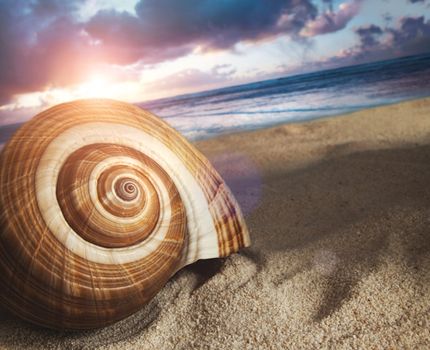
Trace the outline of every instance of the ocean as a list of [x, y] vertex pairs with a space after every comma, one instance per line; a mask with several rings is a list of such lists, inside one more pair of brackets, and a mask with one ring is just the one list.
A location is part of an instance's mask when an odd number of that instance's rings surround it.
[[[200, 140], [223, 134], [264, 128], [284, 123], [298, 122], [348, 113], [367, 108], [395, 103], [402, 101], [430, 96], [430, 53], [406, 57], [286, 77], [179, 96], [138, 103], [137, 105], [149, 110], [161, 117], [190, 140]], [[0, 126], [0, 145], [4, 143], [21, 124]]]
[[422, 55], [413, 56], [322, 71], [253, 83], [140, 103], [138, 105], [151, 111], [161, 117], [191, 140], [205, 139], [222, 134], [264, 128], [284, 123], [298, 122], [348, 113], [367, 108], [395, 103], [402, 101], [430, 96], [430, 53]]

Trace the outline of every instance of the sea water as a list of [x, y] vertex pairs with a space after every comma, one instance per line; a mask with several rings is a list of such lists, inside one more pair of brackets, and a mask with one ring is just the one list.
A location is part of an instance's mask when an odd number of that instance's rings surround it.
[[372, 107], [400, 102], [401, 101], [430, 96], [430, 53], [422, 55], [406, 57], [298, 75], [180, 96], [137, 104], [142, 107], [150, 110], [161, 117], [191, 140], [203, 139], [221, 134], [263, 128], [283, 123], [297, 122], [347, 113]]
[[[258, 129], [284, 123], [298, 122], [348, 113], [362, 109], [430, 96], [430, 53], [406, 57], [297, 75], [179, 96], [167, 98], [136, 104], [157, 114], [191, 140], [204, 139], [227, 133]], [[0, 126], [0, 148], [22, 123]]]

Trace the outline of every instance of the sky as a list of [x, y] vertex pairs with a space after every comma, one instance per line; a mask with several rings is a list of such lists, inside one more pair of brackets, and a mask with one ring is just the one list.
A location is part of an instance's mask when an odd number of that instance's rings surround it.
[[129, 102], [137, 102], [319, 70], [422, 53], [430, 50], [430, 0], [151, 0], [29, 0], [0, 0], [0, 126], [28, 119], [32, 113], [59, 103], [76, 99], [98, 97], [113, 98]]

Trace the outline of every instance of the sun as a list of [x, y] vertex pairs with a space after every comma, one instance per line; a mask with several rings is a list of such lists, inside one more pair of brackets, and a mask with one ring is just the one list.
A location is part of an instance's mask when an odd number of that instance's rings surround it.
[[139, 80], [129, 80], [119, 81], [112, 76], [108, 74], [93, 73], [80, 83], [72, 86], [51, 88], [41, 91], [18, 95], [15, 102], [2, 108], [4, 110], [16, 108], [38, 108], [50, 106], [65, 102], [81, 99], [102, 98], [120, 100], [127, 102], [132, 102], [141, 101], [148, 96], [148, 92], [144, 83]]
[[87, 81], [81, 84], [78, 88], [77, 94], [85, 98], [107, 98], [112, 97], [113, 92], [108, 78], [99, 74], [92, 74]]

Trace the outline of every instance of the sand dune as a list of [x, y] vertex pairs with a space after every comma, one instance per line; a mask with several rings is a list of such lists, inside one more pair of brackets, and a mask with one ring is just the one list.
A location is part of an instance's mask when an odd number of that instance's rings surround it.
[[101, 330], [81, 333], [61, 333], [35, 328], [4, 312], [0, 313], [0, 346], [4, 348], [39, 348], [174, 349], [198, 349], [373, 348], [430, 348], [430, 99], [423, 99], [308, 123], [287, 125], [254, 132], [235, 134], [197, 143], [197, 147], [209, 157], [230, 185], [244, 209], [253, 242], [251, 247], [227, 259], [201, 261], [179, 272], [146, 308], [135, 315], [115, 325]]

